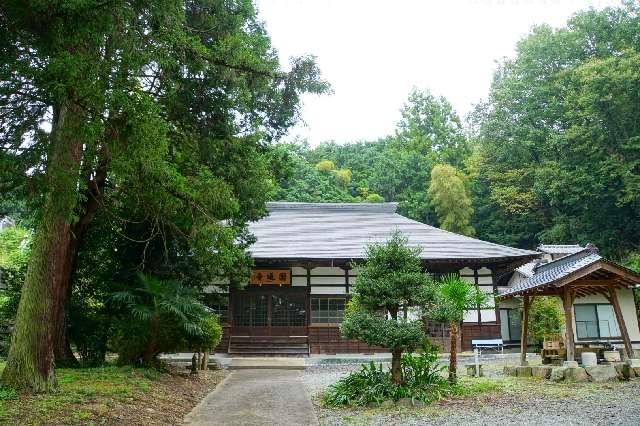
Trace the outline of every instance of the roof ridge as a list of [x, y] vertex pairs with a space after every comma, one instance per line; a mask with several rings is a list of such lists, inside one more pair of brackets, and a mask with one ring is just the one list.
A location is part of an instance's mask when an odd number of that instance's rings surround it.
[[586, 245], [588, 246], [579, 251], [560, 258], [547, 263], [539, 264], [536, 266], [534, 266], [534, 275], [557, 268], [561, 267], [569, 263], [577, 261], [593, 254], [599, 254], [599, 250], [595, 246], [591, 245]]
[[358, 211], [374, 213], [396, 213], [398, 202], [368, 203], [322, 203], [300, 202], [267, 202], [266, 207], [269, 212], [277, 211], [298, 210], [313, 210], [339, 212], [349, 212]]

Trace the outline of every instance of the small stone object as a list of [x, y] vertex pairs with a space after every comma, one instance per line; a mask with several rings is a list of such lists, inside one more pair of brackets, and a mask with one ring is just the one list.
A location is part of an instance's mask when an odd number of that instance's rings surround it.
[[395, 403], [400, 407], [404, 407], [408, 408], [413, 407], [413, 403], [411, 399], [409, 398], [401, 398]]
[[579, 366], [577, 361], [564, 361], [563, 363], [563, 367], [574, 368]]
[[635, 359], [631, 359], [627, 360], [626, 365], [628, 366], [629, 370], [629, 377], [631, 378], [636, 377], [640, 377], [640, 359], [639, 359], [633, 358]]
[[[475, 377], [476, 375], [476, 365], [474, 364], [467, 364], [466, 367], [466, 371], [468, 376]], [[479, 372], [478, 376], [483, 378], [484, 374], [483, 369], [483, 365], [479, 363]]]
[[552, 367], [551, 373], [550, 374], [550, 378], [552, 381], [556, 381], [556, 382], [564, 380], [564, 373], [567, 368], [565, 367]]
[[516, 376], [516, 367], [512, 366], [504, 366], [503, 371], [504, 374], [508, 376]]
[[615, 367], [612, 365], [598, 365], [600, 366], [587, 367], [585, 368], [586, 372], [590, 377], [592, 381], [597, 382], [605, 382], [615, 380], [617, 380], [618, 376]]
[[517, 366], [516, 369], [516, 373], [517, 377], [531, 377], [532, 375], [532, 367], [528, 366]]
[[191, 370], [191, 374], [197, 374], [198, 372], [198, 366], [199, 364], [197, 355], [194, 352], [194, 354], [192, 357], [191, 367], [190, 372]]
[[603, 358], [608, 362], [620, 362], [621, 360], [620, 352], [616, 350], [612, 350], [614, 351], [604, 351], [603, 354]]
[[597, 364], [597, 354], [593, 352], [582, 352], [581, 357], [582, 365], [585, 367], [589, 367], [596, 366]]
[[393, 400], [384, 400], [380, 405], [380, 407], [385, 408], [391, 408], [395, 405]]
[[640, 359], [628, 359], [627, 362], [628, 365], [633, 368], [640, 368]]
[[565, 379], [569, 381], [580, 382], [585, 382], [589, 380], [589, 377], [586, 372], [585, 368], [577, 367], [573, 367], [571, 368], [567, 368], [564, 373]]
[[535, 378], [546, 379], [550, 378], [552, 367], [547, 365], [543, 365], [545, 366], [531, 366], [532, 376]]
[[628, 365], [628, 364], [620, 362], [617, 362], [610, 364], [613, 365], [620, 380], [624, 380], [635, 377], [634, 376], [634, 371]]

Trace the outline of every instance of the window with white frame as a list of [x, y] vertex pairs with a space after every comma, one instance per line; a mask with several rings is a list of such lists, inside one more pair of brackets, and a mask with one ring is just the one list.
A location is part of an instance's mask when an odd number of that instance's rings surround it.
[[342, 322], [344, 313], [345, 301], [345, 297], [311, 297], [311, 324], [336, 324]]
[[574, 309], [576, 328], [576, 335], [579, 340], [598, 339], [603, 339], [620, 337], [620, 332], [613, 307], [611, 304], [575, 304]]
[[513, 342], [521, 340], [521, 314], [519, 309], [508, 309], [504, 308], [500, 310], [500, 315], [501, 335], [504, 342], [510, 341]]

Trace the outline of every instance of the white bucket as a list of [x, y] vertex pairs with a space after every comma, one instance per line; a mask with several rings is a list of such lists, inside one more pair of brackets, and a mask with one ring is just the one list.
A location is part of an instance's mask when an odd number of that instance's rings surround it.
[[596, 353], [592, 352], [584, 352], [581, 354], [581, 358], [583, 367], [587, 367], [596, 366], [597, 364], [597, 357]]

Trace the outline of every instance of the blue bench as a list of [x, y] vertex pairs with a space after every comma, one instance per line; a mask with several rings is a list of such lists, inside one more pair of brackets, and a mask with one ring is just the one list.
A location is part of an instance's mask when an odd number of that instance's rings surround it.
[[472, 347], [480, 351], [483, 349], [493, 349], [497, 350], [499, 349], [501, 353], [503, 353], [504, 343], [502, 339], [473, 339], [472, 342]]

